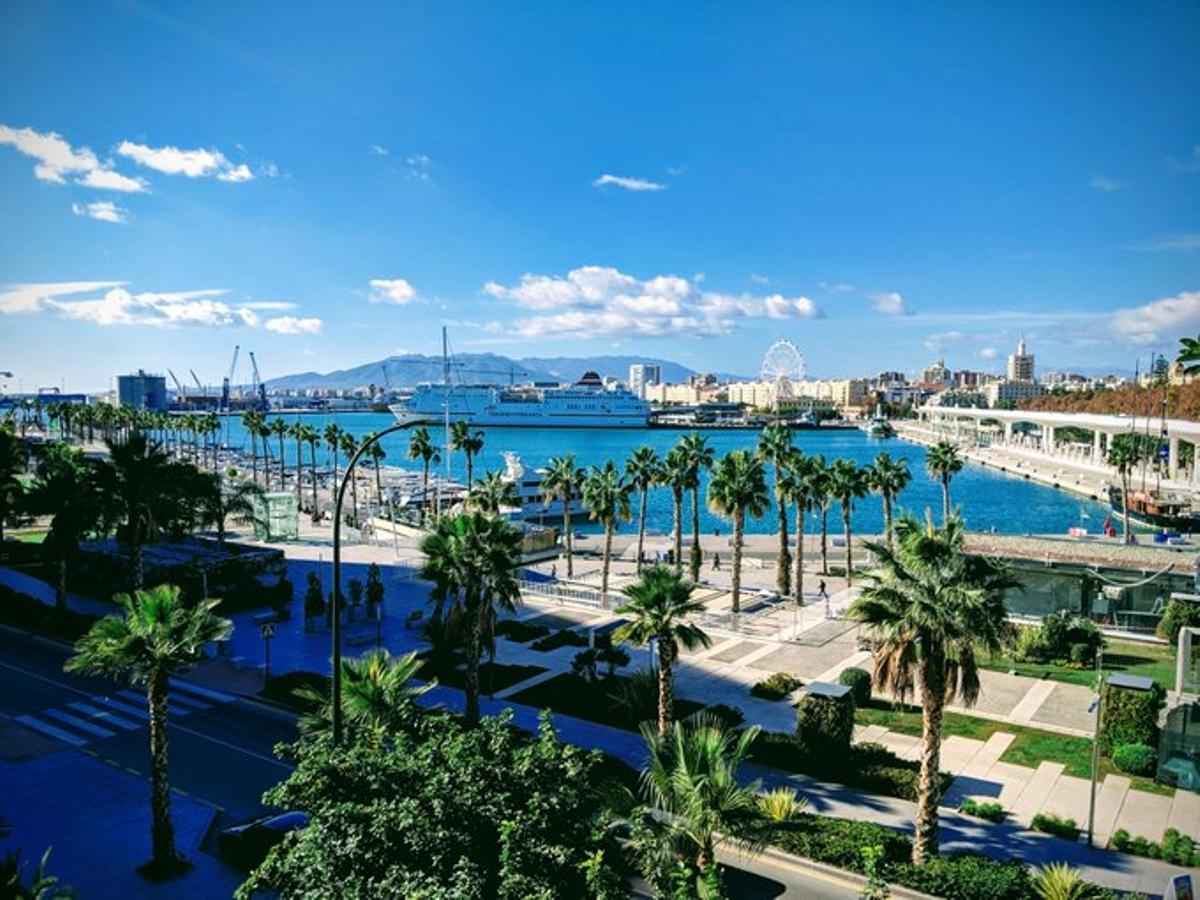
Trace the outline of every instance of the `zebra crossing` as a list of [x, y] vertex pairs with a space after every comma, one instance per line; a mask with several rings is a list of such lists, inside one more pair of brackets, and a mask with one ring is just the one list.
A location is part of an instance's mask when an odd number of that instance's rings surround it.
[[[94, 741], [114, 737], [120, 732], [137, 730], [148, 723], [145, 694], [123, 688], [109, 695], [95, 695], [86, 700], [68, 701], [56, 707], [42, 710], [35, 714], [16, 715], [12, 719], [31, 729], [74, 747], [82, 747]], [[172, 678], [167, 712], [171, 718], [185, 717], [234, 700], [233, 696]]]

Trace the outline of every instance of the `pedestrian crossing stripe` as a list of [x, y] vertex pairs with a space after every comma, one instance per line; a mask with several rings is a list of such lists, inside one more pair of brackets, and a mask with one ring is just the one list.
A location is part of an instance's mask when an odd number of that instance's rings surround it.
[[66, 704], [67, 706], [89, 717], [125, 730], [134, 730], [140, 727], [140, 723], [121, 718], [108, 711], [95, 707], [83, 702], [77, 701]]
[[75, 728], [99, 737], [105, 738], [114, 736], [115, 732], [89, 722], [57, 709], [44, 710], [44, 714], [69, 725]]
[[29, 715], [19, 715], [15, 720], [37, 731], [77, 747], [85, 745], [87, 741], [56, 727], [43, 722]]

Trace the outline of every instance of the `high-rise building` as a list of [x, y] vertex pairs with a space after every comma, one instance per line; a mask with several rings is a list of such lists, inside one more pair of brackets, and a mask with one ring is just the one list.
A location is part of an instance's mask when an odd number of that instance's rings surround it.
[[119, 406], [148, 410], [156, 412], [167, 412], [168, 402], [165, 377], [161, 375], [153, 375], [140, 370], [135, 374], [117, 376], [117, 400]]
[[1033, 354], [1027, 352], [1026, 342], [1023, 335], [1018, 342], [1016, 353], [1009, 355], [1007, 363], [1007, 378], [1010, 381], [1031, 382], [1035, 381], [1035, 358]]
[[629, 390], [639, 398], [645, 399], [646, 388], [651, 385], [661, 384], [661, 366], [652, 364], [639, 363], [630, 365], [628, 382]]
[[923, 371], [921, 381], [927, 384], [950, 384], [952, 380], [952, 375], [949, 369], [945, 365], [943, 360], [939, 361]]

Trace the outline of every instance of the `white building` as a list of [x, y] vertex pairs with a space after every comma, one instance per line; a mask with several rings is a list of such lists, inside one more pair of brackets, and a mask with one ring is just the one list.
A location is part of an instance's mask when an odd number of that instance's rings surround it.
[[628, 382], [629, 390], [639, 398], [646, 399], [646, 387], [652, 385], [657, 385], [661, 383], [661, 366], [652, 364], [639, 363], [630, 365]]
[[983, 393], [991, 408], [1004, 407], [1016, 404], [1022, 401], [1039, 397], [1043, 392], [1041, 385], [1031, 380], [1005, 380], [993, 382], [984, 386]]
[[1033, 354], [1027, 352], [1026, 342], [1023, 336], [1019, 340], [1016, 352], [1008, 356], [1006, 376], [1009, 382], [1035, 382], [1035, 358]]

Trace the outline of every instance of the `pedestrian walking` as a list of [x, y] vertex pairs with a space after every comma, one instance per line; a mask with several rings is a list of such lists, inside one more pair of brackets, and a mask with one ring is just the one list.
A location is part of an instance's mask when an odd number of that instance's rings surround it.
[[827, 592], [826, 581], [820, 580], [818, 588], [818, 599], [824, 600], [825, 606], [825, 617], [830, 619], [831, 615], [830, 597]]

